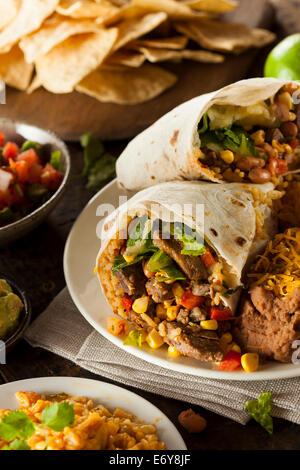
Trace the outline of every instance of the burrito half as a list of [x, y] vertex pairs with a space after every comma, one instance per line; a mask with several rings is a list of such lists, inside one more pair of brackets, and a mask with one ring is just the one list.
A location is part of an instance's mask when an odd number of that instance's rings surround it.
[[197, 97], [175, 108], [131, 141], [118, 160], [117, 165], [117, 175], [119, 183], [122, 187], [133, 190], [141, 189], [164, 181], [201, 179], [220, 183], [233, 182], [243, 182], [260, 184], [272, 181], [277, 185], [280, 176], [300, 168], [300, 149], [299, 142], [300, 108], [298, 94], [300, 87], [299, 83], [269, 78], [256, 78], [238, 82], [214, 92]]
[[[224, 353], [220, 344], [221, 335], [230, 329], [242, 285], [241, 280], [243, 269], [251, 255], [255, 254], [275, 232], [271, 222], [269, 206], [273, 198], [278, 196], [278, 192], [273, 190], [272, 183], [263, 186], [237, 184], [213, 186], [209, 183], [176, 182], [162, 184], [142, 191], [134, 196], [130, 201], [111, 214], [103, 223], [102, 244], [97, 260], [97, 272], [105, 295], [114, 313], [131, 322], [137, 328], [129, 334], [140, 341], [146, 331], [149, 346], [156, 348], [167, 342], [179, 354], [206, 361], [221, 361]], [[196, 216], [198, 208], [203, 208], [204, 220]], [[192, 210], [188, 210], [186, 205], [193, 201]]]

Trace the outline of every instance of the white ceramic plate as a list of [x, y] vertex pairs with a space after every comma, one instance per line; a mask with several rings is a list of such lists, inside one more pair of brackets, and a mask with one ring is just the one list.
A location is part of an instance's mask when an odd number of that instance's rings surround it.
[[4, 385], [0, 385], [0, 409], [15, 409], [19, 406], [14, 394], [18, 391], [33, 391], [40, 394], [52, 394], [65, 392], [70, 395], [80, 397], [86, 397], [92, 399], [97, 403], [100, 403], [110, 409], [120, 408], [133, 414], [140, 420], [146, 423], [156, 425], [159, 439], [166, 444], [167, 449], [172, 450], [186, 450], [185, 443], [176, 428], [171, 422], [159, 409], [143, 398], [125, 389], [106, 383], [100, 381], [80, 378], [64, 377], [42, 377], [12, 382]]
[[253, 373], [220, 371], [213, 368], [211, 364], [184, 357], [168, 359], [166, 347], [155, 350], [146, 347], [138, 348], [123, 345], [123, 340], [108, 333], [106, 329], [106, 318], [112, 314], [111, 309], [107, 303], [96, 277], [93, 273], [97, 256], [100, 246], [100, 241], [97, 237], [95, 230], [100, 228], [102, 219], [99, 208], [100, 204], [111, 204], [117, 207], [120, 195], [126, 194], [119, 189], [115, 180], [114, 180], [92, 198], [77, 220], [72, 229], [65, 247], [64, 260], [64, 269], [66, 281], [71, 295], [75, 304], [86, 319], [95, 329], [113, 343], [129, 353], [162, 367], [183, 373], [218, 379], [237, 380], [262, 380], [281, 379], [300, 375], [300, 366], [296, 364], [284, 364], [276, 362], [269, 362], [260, 367], [259, 371]]

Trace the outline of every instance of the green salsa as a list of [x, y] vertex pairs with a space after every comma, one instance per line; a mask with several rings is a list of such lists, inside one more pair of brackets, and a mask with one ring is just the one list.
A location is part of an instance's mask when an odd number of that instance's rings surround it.
[[3, 340], [17, 328], [21, 312], [24, 306], [21, 299], [17, 295], [13, 293], [11, 286], [4, 280], [0, 278], [0, 340]]

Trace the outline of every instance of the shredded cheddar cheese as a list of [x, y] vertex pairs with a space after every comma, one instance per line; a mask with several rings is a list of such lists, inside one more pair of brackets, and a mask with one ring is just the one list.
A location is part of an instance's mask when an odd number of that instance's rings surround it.
[[258, 256], [258, 260], [253, 266], [248, 276], [252, 286], [262, 285], [265, 289], [273, 291], [277, 296], [286, 296], [291, 294], [297, 286], [300, 286], [300, 228], [290, 228], [283, 233], [276, 235], [274, 239], [269, 242], [263, 255]]

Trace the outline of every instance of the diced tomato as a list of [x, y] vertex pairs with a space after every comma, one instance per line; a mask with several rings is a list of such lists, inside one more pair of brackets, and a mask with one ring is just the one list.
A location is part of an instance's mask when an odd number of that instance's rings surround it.
[[287, 169], [287, 161], [283, 159], [270, 158], [269, 162], [267, 166], [267, 169], [270, 171], [271, 175], [276, 176], [286, 173]]
[[117, 318], [115, 317], [108, 317], [107, 320], [107, 331], [113, 335], [116, 336], [120, 336], [125, 334], [126, 333], [127, 325], [125, 321]]
[[9, 188], [5, 193], [4, 191], [3, 197], [6, 206], [10, 207], [14, 205], [20, 204], [24, 202], [24, 189], [23, 185], [19, 184], [15, 184]]
[[2, 135], [4, 134], [0, 132], [0, 147], [3, 147], [5, 139], [4, 135]]
[[12, 159], [16, 159], [17, 155], [18, 155], [19, 149], [17, 145], [15, 143], [11, 142], [7, 142], [4, 147], [3, 149], [3, 153], [2, 154], [5, 160], [8, 162], [10, 158]]
[[40, 183], [41, 179], [41, 176], [43, 169], [42, 165], [41, 165], [37, 163], [33, 165], [32, 166], [29, 170], [29, 176], [28, 181], [30, 184], [35, 183]]
[[207, 245], [206, 248], [206, 253], [202, 255], [201, 254], [201, 259], [205, 267], [209, 267], [216, 263], [216, 261], [212, 253], [211, 252], [210, 248]]
[[56, 191], [60, 185], [63, 179], [63, 174], [55, 169], [49, 164], [47, 164], [43, 170], [41, 176], [41, 183], [48, 189], [52, 191]]
[[17, 158], [17, 161], [26, 161], [28, 165], [28, 168], [30, 168], [35, 164], [39, 163], [40, 161], [36, 151], [32, 148], [28, 150], [19, 154]]
[[191, 290], [187, 290], [182, 296], [180, 300], [180, 303], [181, 305], [189, 310], [193, 309], [195, 307], [202, 305], [202, 304], [204, 301], [204, 297], [202, 296], [198, 296], [193, 294]]
[[28, 165], [26, 161], [19, 161], [15, 162], [15, 170], [17, 174], [18, 182], [24, 182], [22, 183], [28, 182], [29, 176], [29, 170]]
[[231, 310], [228, 308], [223, 308], [211, 307], [210, 310], [210, 318], [219, 321], [223, 321], [228, 320], [232, 318]]
[[292, 139], [289, 143], [290, 146], [294, 149], [298, 146], [299, 140], [297, 139]]
[[231, 350], [226, 354], [226, 355], [222, 362], [219, 365], [218, 369], [220, 370], [227, 371], [231, 371], [235, 370], [241, 366], [241, 354], [235, 351]]
[[132, 304], [132, 300], [131, 299], [127, 297], [123, 297], [122, 299], [122, 303], [127, 312], [130, 312]]

